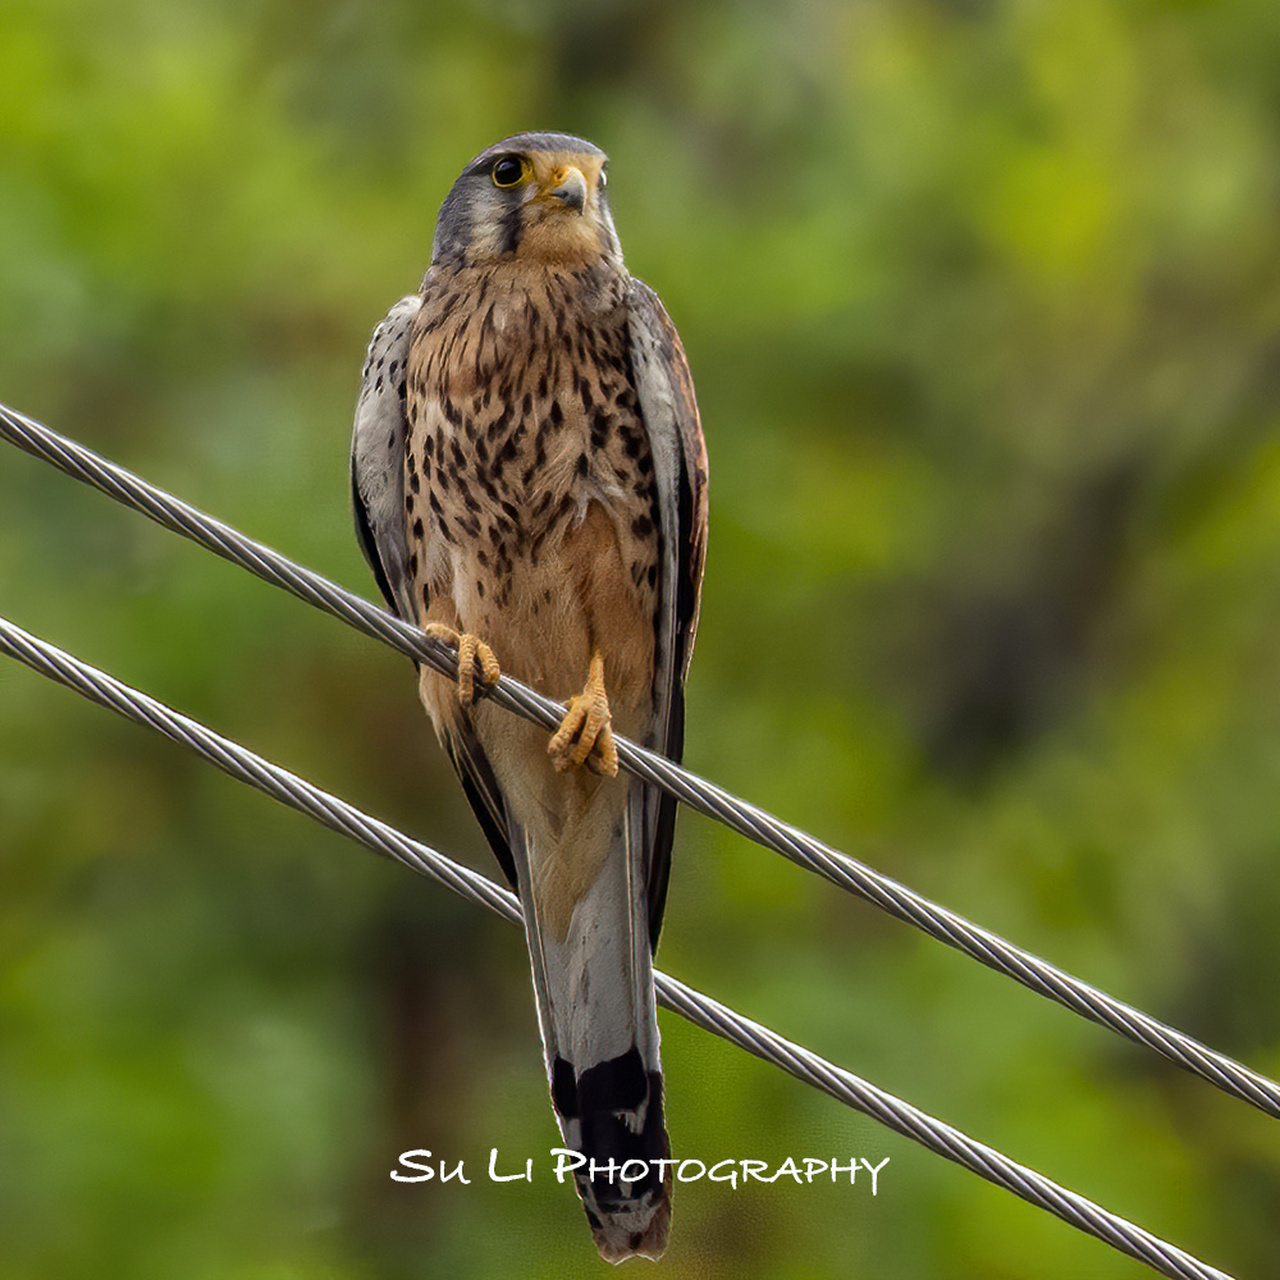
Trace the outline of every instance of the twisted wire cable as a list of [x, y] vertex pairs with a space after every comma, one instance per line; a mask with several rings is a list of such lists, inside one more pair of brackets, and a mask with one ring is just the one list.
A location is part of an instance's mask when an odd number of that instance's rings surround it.
[[[681, 802], [862, 899], [1080, 1015], [1154, 1051], [1170, 1061], [1275, 1118], [1280, 1118], [1280, 1084], [1069, 974], [760, 809], [741, 800], [661, 756], [615, 735], [620, 762], [629, 772], [670, 792]], [[142, 480], [131, 472], [0, 403], [0, 436], [53, 466], [389, 646], [453, 678], [457, 672], [456, 652], [392, 615]], [[551, 731], [559, 725], [565, 708], [503, 674], [486, 694], [501, 705]]]
[[[1175, 1280], [1233, 1280], [1230, 1276], [883, 1090], [664, 973], [655, 972], [655, 986], [665, 1007], [888, 1127]], [[518, 900], [510, 891], [137, 690], [0, 618], [0, 651], [136, 723], [155, 730], [186, 747], [231, 775], [336, 831], [428, 877], [517, 924], [522, 921]]]

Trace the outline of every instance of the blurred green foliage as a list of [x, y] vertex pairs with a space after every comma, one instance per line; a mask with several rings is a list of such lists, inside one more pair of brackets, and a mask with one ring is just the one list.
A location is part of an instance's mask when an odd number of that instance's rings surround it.
[[[711, 549], [686, 755], [693, 768], [1273, 1076], [1280, 1056], [1280, 9], [1270, 0], [820, 0], [363, 2], [264, 0], [6, 0], [0, 18], [0, 395], [320, 571], [373, 594], [349, 529], [345, 448], [366, 334], [425, 268], [437, 205], [466, 159], [507, 132], [542, 127], [582, 132], [612, 153], [612, 202], [632, 270], [658, 288], [682, 331], [698, 382], [713, 471]], [[399, 1186], [386, 1176], [400, 1151], [423, 1146], [480, 1174], [492, 1146], [514, 1165], [555, 1145], [520, 936], [11, 663], [0, 667], [0, 1264], [16, 1278], [343, 1280], [603, 1274], [572, 1192], [553, 1183]], [[1280, 1142], [1273, 1123], [698, 819], [683, 819], [661, 962], [672, 971], [1223, 1267], [1256, 1277], [1280, 1271]], [[494, 872], [417, 705], [408, 664], [12, 450], [0, 451], [0, 606], [5, 614], [413, 832]], [[678, 1186], [670, 1277], [1135, 1277], [1139, 1266], [664, 1014], [671, 1133], [678, 1153], [701, 1158], [889, 1157], [874, 1201], [864, 1188]]]

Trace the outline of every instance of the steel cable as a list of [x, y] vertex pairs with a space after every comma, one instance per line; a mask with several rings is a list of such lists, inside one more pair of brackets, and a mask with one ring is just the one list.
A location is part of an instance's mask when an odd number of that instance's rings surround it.
[[[1280, 1119], [1280, 1084], [1103, 992], [812, 837], [650, 751], [617, 736], [619, 761], [628, 771], [671, 792], [683, 803], [1014, 980], [1139, 1044], [1274, 1117]], [[32, 419], [0, 404], [0, 437], [79, 480], [397, 650], [452, 677], [456, 675], [456, 653], [378, 607], [201, 512]], [[504, 675], [486, 696], [549, 730], [558, 726], [565, 708]]]
[[[912, 1140], [1176, 1280], [1232, 1280], [1228, 1275], [924, 1112], [664, 973], [656, 972], [654, 981], [662, 1004], [698, 1026], [734, 1044]], [[138, 724], [157, 730], [235, 777], [302, 813], [515, 922], [522, 922], [518, 901], [513, 893], [141, 692], [0, 618], [0, 651]]]

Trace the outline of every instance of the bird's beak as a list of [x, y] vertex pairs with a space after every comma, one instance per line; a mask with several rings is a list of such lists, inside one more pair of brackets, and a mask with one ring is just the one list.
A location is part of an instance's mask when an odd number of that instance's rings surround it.
[[549, 197], [558, 200], [577, 213], [583, 213], [588, 195], [588, 185], [584, 175], [577, 167], [567, 166], [555, 174], [552, 180], [556, 184], [546, 192]]

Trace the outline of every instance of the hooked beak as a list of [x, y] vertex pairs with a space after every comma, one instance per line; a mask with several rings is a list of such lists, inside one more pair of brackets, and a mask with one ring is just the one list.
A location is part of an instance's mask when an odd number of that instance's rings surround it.
[[582, 213], [585, 207], [588, 191], [587, 179], [578, 168], [569, 166], [557, 173], [554, 178], [556, 185], [547, 191], [548, 196], [559, 201], [577, 213]]

